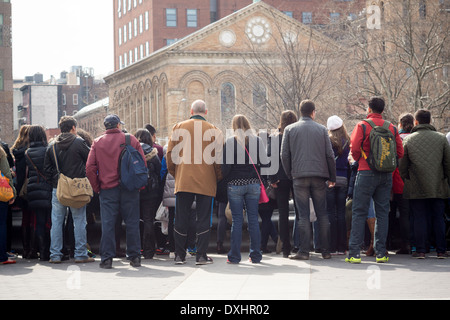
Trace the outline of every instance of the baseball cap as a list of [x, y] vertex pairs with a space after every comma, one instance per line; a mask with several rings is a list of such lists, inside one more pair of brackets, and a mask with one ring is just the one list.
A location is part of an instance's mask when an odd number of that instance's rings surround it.
[[116, 115], [107, 115], [104, 120], [104, 124], [106, 129], [116, 128], [119, 123], [123, 125], [125, 124], [124, 122], [120, 120], [120, 118]]

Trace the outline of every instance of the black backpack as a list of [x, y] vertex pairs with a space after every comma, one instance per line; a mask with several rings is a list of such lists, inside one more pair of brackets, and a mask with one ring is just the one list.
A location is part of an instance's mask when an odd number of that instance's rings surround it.
[[119, 173], [120, 185], [129, 191], [138, 190], [144, 187], [148, 184], [148, 170], [145, 161], [140, 154], [135, 148], [130, 145], [130, 134], [125, 134], [125, 138], [126, 142], [124, 146], [123, 144], [120, 146], [124, 147], [119, 158]]

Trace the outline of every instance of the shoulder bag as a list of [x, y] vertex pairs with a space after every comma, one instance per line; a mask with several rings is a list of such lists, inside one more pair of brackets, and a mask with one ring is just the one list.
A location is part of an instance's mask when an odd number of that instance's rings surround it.
[[58, 175], [58, 180], [56, 193], [58, 200], [62, 205], [75, 208], [80, 208], [88, 204], [93, 196], [93, 190], [89, 181], [87, 177], [81, 178], [70, 178], [66, 176], [60, 171], [56, 154], [55, 149], [55, 143], [52, 147], [55, 160], [56, 167]]
[[259, 204], [265, 203], [269, 202], [269, 198], [266, 192], [266, 189], [262, 180], [252, 159], [246, 147], [244, 146], [245, 149], [248, 155], [250, 160], [252, 163], [260, 181], [260, 190], [261, 188], [260, 195]]

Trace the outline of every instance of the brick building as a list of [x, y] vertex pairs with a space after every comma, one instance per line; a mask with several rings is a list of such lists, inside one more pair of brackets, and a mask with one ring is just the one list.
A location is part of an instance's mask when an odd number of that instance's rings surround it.
[[0, 139], [6, 142], [10, 145], [14, 142], [13, 121], [13, 88], [12, 65], [11, 16], [11, 4], [9, 0], [0, 0], [0, 115]]
[[[171, 0], [160, 1], [154, 0], [114, 0], [114, 71], [119, 70], [148, 56], [153, 52], [173, 43], [184, 37], [257, 1], [253, 0]], [[327, 24], [343, 15], [356, 15], [363, 10], [366, 0], [265, 0], [264, 2], [283, 12], [287, 15], [305, 24], [322, 25]]]
[[[188, 117], [191, 103], [197, 99], [204, 99], [209, 107], [207, 119], [222, 129], [230, 128], [232, 116], [237, 113], [247, 113], [243, 107], [244, 103], [251, 105], [255, 103], [255, 93], [243, 86], [253, 76], [242, 56], [249, 52], [249, 41], [268, 50], [276, 45], [276, 40], [282, 36], [278, 31], [278, 26], [298, 30], [298, 38], [292, 40], [304, 43], [311, 33], [315, 43], [324, 42], [324, 46], [332, 47], [332, 40], [263, 2], [257, 2], [237, 11], [197, 31], [170, 45], [158, 50], [147, 57], [106, 77], [105, 80], [110, 88], [108, 113], [116, 113], [125, 123], [125, 127], [131, 134], [148, 123], [154, 124], [158, 131], [157, 136], [164, 140], [170, 135], [170, 131], [175, 123]], [[271, 92], [267, 91], [267, 100], [274, 96]]]

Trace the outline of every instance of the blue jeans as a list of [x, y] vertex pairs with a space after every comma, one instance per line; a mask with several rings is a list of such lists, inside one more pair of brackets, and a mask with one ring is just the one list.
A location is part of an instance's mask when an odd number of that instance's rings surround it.
[[330, 228], [329, 219], [326, 208], [326, 179], [317, 177], [310, 177], [306, 178], [293, 179], [293, 186], [295, 202], [299, 216], [297, 228], [298, 228], [299, 242], [299, 253], [309, 254], [311, 247], [311, 236], [312, 228], [310, 220], [310, 205], [309, 198], [311, 198], [313, 203], [314, 208], [317, 219], [318, 229], [318, 246], [321, 250], [322, 253], [329, 253], [330, 241]]
[[56, 194], [56, 188], [53, 188], [52, 201], [51, 218], [52, 224], [50, 234], [51, 243], [50, 246], [50, 259], [54, 261], [60, 261], [63, 255], [61, 251], [63, 247], [63, 228], [68, 209], [70, 209], [72, 214], [74, 227], [75, 249], [74, 256], [75, 260], [83, 260], [88, 258], [88, 254], [86, 245], [87, 241], [86, 230], [86, 205], [79, 209], [75, 208], [64, 206], [58, 201]]
[[330, 224], [330, 252], [344, 252], [347, 246], [347, 242], [345, 214], [345, 208], [347, 191], [347, 187], [339, 186], [340, 187], [327, 188], [327, 211], [329, 216]]
[[229, 184], [228, 187], [228, 198], [230, 207], [232, 214], [231, 241], [230, 250], [228, 254], [228, 258], [230, 262], [237, 263], [241, 261], [241, 251], [240, 253], [242, 237], [243, 217], [244, 204], [245, 206], [248, 224], [248, 229], [250, 237], [250, 251], [249, 255], [253, 263], [259, 263], [263, 257], [260, 250], [261, 238], [259, 225], [258, 212], [260, 192], [260, 184], [252, 184], [237, 186]]
[[116, 248], [115, 227], [118, 217], [121, 216], [126, 226], [126, 250], [127, 258], [131, 260], [140, 256], [141, 243], [140, 240], [140, 210], [139, 191], [129, 191], [119, 186], [109, 189], [102, 189], [99, 195], [102, 232], [100, 247], [101, 262], [116, 257]]
[[360, 257], [360, 247], [364, 240], [365, 225], [369, 212], [369, 208], [372, 198], [373, 200], [376, 222], [375, 226], [374, 243], [375, 254], [379, 257], [385, 256], [386, 250], [386, 242], [388, 231], [390, 203], [390, 197], [392, 186], [392, 173], [384, 173], [368, 170], [366, 171], [359, 171], [356, 178], [354, 189], [352, 209], [352, 224], [349, 245], [349, 257]]

